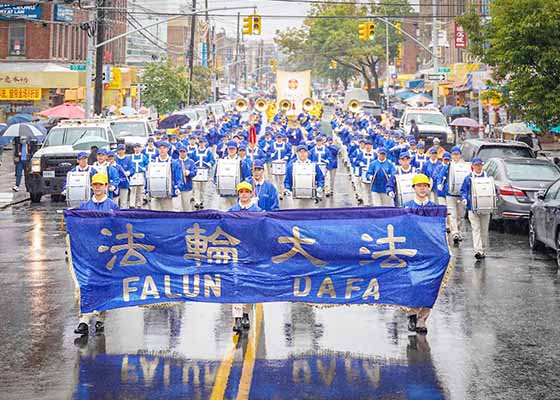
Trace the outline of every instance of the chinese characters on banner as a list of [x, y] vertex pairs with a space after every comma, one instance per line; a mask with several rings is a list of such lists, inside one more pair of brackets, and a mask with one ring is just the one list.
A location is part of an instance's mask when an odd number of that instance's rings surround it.
[[289, 210], [276, 213], [242, 214], [211, 211], [171, 214], [140, 210], [118, 211], [114, 213], [93, 213], [81, 210], [66, 210], [65, 215], [70, 238], [72, 267], [80, 290], [80, 307], [83, 312], [170, 301], [192, 301], [230, 303], [247, 303], [281, 301], [298, 301], [333, 304], [363, 304], [372, 303], [422, 307], [431, 307], [435, 301], [450, 260], [445, 231], [446, 207], [434, 207], [422, 210], [410, 209], [377, 209]]
[[41, 100], [42, 93], [42, 89], [38, 88], [0, 88], [0, 100]]
[[455, 22], [455, 48], [458, 48], [463, 49], [467, 47], [467, 36], [462, 26]]

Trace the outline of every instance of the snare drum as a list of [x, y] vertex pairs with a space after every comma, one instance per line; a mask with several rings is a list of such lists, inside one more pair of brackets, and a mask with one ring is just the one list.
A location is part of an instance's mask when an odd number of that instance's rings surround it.
[[136, 172], [138, 173], [134, 173], [130, 178], [130, 185], [133, 186], [144, 186], [145, 182], [145, 176], [144, 172]]
[[490, 214], [494, 212], [496, 208], [496, 203], [497, 201], [494, 181], [492, 177], [471, 177], [471, 189], [472, 211], [479, 214]]
[[197, 174], [194, 176], [192, 180], [196, 182], [207, 182], [209, 179], [209, 169], [207, 168], [198, 168], [197, 170]]
[[293, 162], [293, 194], [294, 198], [299, 199], [309, 199], [314, 198], [315, 192], [315, 168], [316, 168], [314, 163], [307, 163]]
[[241, 170], [240, 159], [218, 159], [217, 174], [217, 188], [219, 196], [237, 196], [236, 186], [240, 182]]
[[415, 174], [411, 173], [405, 174], [395, 175], [396, 186], [397, 194], [397, 199], [398, 205], [402, 207], [405, 203], [409, 201], [414, 200], [415, 194], [412, 184], [413, 178]]
[[85, 172], [71, 171], [67, 173], [66, 188], [66, 197], [67, 203], [70, 208], [79, 207], [83, 203], [88, 201], [91, 196], [90, 175], [89, 171]]
[[457, 196], [460, 195], [460, 191], [464, 180], [471, 172], [471, 163], [465, 162], [452, 162], [449, 166], [449, 194]]
[[272, 164], [272, 175], [279, 176], [285, 175], [286, 173], [286, 162], [284, 161], [273, 161]]
[[162, 162], [160, 163], [156, 162], [154, 163], [150, 163], [148, 167], [147, 188], [150, 197], [155, 198], [166, 198], [170, 196], [172, 186], [171, 175], [171, 167], [169, 162]]

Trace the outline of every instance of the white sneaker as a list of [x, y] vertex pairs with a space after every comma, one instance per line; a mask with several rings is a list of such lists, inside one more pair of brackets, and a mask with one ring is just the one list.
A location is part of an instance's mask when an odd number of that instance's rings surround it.
[[17, 192], [19, 192], [19, 190], [18, 186], [13, 186], [12, 189], [12, 191]]

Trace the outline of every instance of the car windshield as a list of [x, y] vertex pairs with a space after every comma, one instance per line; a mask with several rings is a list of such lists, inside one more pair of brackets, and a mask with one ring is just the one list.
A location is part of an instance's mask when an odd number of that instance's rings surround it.
[[506, 162], [506, 173], [509, 179], [513, 181], [530, 181], [534, 180], [543, 181], [554, 181], [560, 178], [560, 170], [556, 167], [552, 165], [539, 163], [537, 164], [533, 164], [514, 162]]
[[503, 158], [501, 159], [510, 158], [534, 158], [530, 150], [530, 149], [524, 147], [504, 146], [484, 146], [479, 150], [478, 157], [484, 160], [487, 160], [491, 158]]
[[68, 127], [70, 128], [54, 127], [49, 133], [43, 147], [67, 145], [72, 145], [78, 140], [84, 137], [98, 136], [107, 139], [103, 128], [97, 127]]
[[407, 125], [410, 125], [412, 120], [414, 120], [418, 126], [425, 125], [435, 125], [445, 127], [447, 126], [447, 124], [444, 116], [440, 114], [436, 113], [409, 113], [407, 116]]
[[121, 122], [114, 122], [112, 125], [112, 129], [118, 139], [119, 138], [130, 136], [134, 136], [147, 137], [148, 134], [145, 122], [136, 121], [138, 122], [125, 121]]

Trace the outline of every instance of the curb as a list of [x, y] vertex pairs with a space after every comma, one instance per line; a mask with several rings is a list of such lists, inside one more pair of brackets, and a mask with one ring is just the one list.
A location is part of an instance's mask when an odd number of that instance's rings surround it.
[[[30, 200], [29, 194], [25, 193], [0, 193], [0, 210], [2, 210], [6, 209], [11, 206], [25, 202]], [[2, 200], [6, 198], [6, 201]]]

